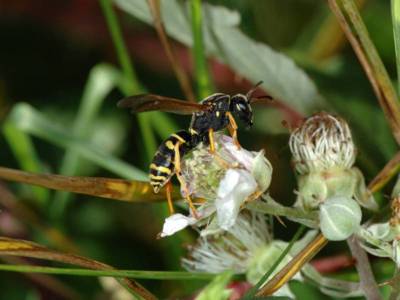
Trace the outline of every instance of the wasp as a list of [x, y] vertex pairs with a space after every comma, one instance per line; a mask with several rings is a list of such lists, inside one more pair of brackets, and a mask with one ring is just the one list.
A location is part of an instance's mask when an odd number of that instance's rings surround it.
[[231, 135], [235, 144], [240, 148], [237, 136], [237, 131], [238, 127], [235, 118], [239, 119], [248, 127], [253, 126], [253, 114], [251, 105], [255, 103], [263, 103], [267, 99], [273, 98], [265, 94], [265, 96], [253, 97], [253, 93], [262, 82], [259, 82], [249, 91], [245, 94], [230, 95], [222, 93], [216, 93], [207, 97], [200, 102], [196, 103], [181, 100], [152, 94], [143, 94], [131, 96], [120, 100], [117, 105], [121, 108], [130, 108], [133, 113], [137, 113], [157, 110], [165, 112], [187, 115], [192, 115], [191, 122], [188, 130], [181, 130], [172, 134], [160, 145], [150, 165], [149, 179], [155, 193], [158, 193], [162, 187], [166, 185], [168, 205], [171, 213], [173, 213], [173, 209], [171, 193], [172, 186], [170, 182], [171, 178], [175, 173], [186, 194], [186, 199], [192, 211], [194, 216], [196, 216], [196, 210], [191, 199], [181, 174], [180, 162], [182, 157], [193, 149], [201, 142], [209, 145], [211, 154], [215, 152], [214, 137], [214, 132], [220, 131], [227, 128]]

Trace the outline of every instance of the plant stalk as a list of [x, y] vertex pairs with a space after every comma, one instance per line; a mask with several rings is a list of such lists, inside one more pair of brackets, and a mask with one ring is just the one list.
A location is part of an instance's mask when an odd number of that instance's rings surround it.
[[382, 299], [379, 291], [378, 286], [375, 280], [367, 254], [364, 250], [360, 245], [359, 241], [355, 235], [353, 235], [346, 240], [353, 256], [356, 260], [356, 268], [358, 272], [360, 279], [360, 285], [362, 289], [367, 300], [377, 300]]

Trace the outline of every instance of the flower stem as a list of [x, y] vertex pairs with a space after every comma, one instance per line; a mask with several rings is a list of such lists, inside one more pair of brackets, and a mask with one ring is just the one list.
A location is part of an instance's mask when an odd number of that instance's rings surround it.
[[254, 211], [259, 212], [270, 215], [278, 216], [282, 216], [301, 219], [312, 221], [318, 220], [318, 212], [306, 212], [299, 209], [288, 207], [283, 206], [276, 202], [269, 196], [263, 196], [268, 202], [262, 201], [256, 201], [248, 203], [246, 207], [247, 208]]
[[397, 268], [393, 277], [391, 280], [391, 281], [392, 290], [388, 300], [398, 300], [400, 297], [400, 269]]
[[348, 245], [351, 251], [352, 255], [356, 260], [356, 268], [359, 274], [360, 280], [360, 285], [367, 300], [375, 300], [382, 299], [370, 265], [367, 254], [364, 250], [360, 245], [359, 241], [355, 235], [354, 235], [347, 239]]

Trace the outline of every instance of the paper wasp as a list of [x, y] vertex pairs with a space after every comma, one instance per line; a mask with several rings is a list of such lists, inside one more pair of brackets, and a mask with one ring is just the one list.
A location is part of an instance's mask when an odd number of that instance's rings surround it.
[[[228, 128], [235, 144], [240, 147], [237, 137], [237, 131], [238, 127], [234, 117], [237, 117], [249, 127], [253, 126], [253, 115], [251, 104], [259, 102], [271, 101], [265, 99], [273, 99], [269, 96], [253, 97], [253, 93], [262, 82], [258, 82], [246, 95], [238, 94], [232, 96], [227, 94], [219, 93], [212, 94], [198, 103], [194, 103], [152, 94], [144, 94], [132, 96], [123, 99], [118, 102], [118, 107], [123, 108], [130, 108], [133, 113], [135, 113], [158, 110], [160, 111], [186, 115], [192, 114], [190, 126], [188, 130], [182, 130], [174, 133], [161, 144], [155, 154], [149, 170], [150, 183], [153, 187], [155, 193], [158, 193], [163, 186], [167, 184], [167, 195], [170, 211], [173, 212], [170, 179], [175, 173], [181, 185], [185, 190], [186, 186], [181, 176], [180, 158], [193, 149], [201, 142], [210, 145], [210, 152], [215, 152], [213, 133]], [[186, 193], [187, 201], [192, 211], [194, 216], [196, 216], [196, 210], [190, 198], [189, 193]]]

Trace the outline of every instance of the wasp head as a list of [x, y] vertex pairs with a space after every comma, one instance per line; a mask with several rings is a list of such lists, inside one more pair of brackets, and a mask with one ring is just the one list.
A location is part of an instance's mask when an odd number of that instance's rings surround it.
[[245, 123], [247, 127], [251, 127], [253, 124], [253, 114], [251, 106], [249, 100], [247, 96], [240, 94], [238, 94], [231, 97], [231, 110], [234, 115], [238, 117], [241, 121]]

